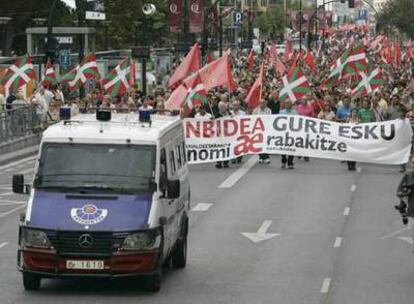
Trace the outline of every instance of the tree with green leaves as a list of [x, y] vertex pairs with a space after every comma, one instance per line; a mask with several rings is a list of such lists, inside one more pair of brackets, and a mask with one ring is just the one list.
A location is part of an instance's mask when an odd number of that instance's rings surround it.
[[414, 1], [410, 0], [389, 0], [382, 9], [379, 13], [377, 24], [379, 29], [389, 32], [393, 30], [393, 28], [397, 28], [403, 33], [413, 38], [414, 38]]

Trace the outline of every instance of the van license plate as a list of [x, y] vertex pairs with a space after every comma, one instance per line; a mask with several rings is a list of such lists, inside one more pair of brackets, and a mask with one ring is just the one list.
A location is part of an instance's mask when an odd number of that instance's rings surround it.
[[98, 260], [67, 260], [66, 263], [66, 268], [69, 269], [92, 270], [103, 270], [104, 268], [104, 261]]

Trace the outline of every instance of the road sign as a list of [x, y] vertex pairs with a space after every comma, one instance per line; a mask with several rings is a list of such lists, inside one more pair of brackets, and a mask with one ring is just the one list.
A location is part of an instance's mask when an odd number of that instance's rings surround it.
[[65, 37], [55, 37], [58, 43], [61, 44], [72, 44], [73, 42], [73, 37], [69, 36]]
[[70, 51], [67, 49], [62, 49], [64, 50], [60, 50], [59, 55], [59, 62], [60, 66], [64, 69], [68, 68], [71, 64], [71, 60]]
[[235, 26], [239, 26], [239, 25], [243, 24], [243, 18], [244, 16], [242, 11], [235, 11], [233, 15], [233, 25]]
[[357, 16], [357, 20], [368, 20], [368, 10], [366, 9], [359, 9], [358, 12]]
[[87, 9], [85, 13], [85, 19], [88, 20], [104, 20], [106, 19], [104, 1], [102, 0], [87, 0]]

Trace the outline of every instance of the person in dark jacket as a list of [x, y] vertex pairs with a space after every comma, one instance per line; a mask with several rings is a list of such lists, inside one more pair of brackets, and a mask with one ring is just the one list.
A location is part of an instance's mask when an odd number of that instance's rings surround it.
[[[228, 108], [226, 103], [224, 101], [220, 101], [218, 104], [218, 111], [215, 115], [215, 119], [224, 117], [229, 116]], [[229, 161], [218, 161], [216, 164], [216, 168], [219, 169], [223, 168], [221, 167], [228, 168], [229, 166]]]
[[399, 185], [397, 189], [397, 197], [401, 200], [399, 205], [394, 206], [400, 213], [402, 217], [403, 224], [406, 225], [408, 224], [408, 217], [414, 217], [414, 170], [405, 174], [401, 180]]

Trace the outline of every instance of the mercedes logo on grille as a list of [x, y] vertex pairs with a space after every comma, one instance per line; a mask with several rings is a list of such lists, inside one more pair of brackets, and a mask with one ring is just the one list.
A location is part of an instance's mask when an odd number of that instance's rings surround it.
[[79, 237], [78, 242], [80, 247], [84, 249], [88, 249], [89, 248], [93, 245], [93, 239], [91, 235], [89, 234], [83, 234]]

